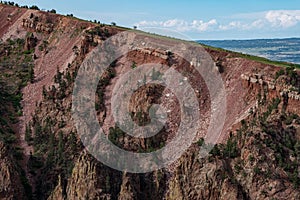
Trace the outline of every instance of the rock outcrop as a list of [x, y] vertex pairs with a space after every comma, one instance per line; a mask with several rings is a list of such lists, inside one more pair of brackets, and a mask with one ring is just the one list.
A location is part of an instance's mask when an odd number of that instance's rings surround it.
[[273, 78], [268, 77], [261, 74], [252, 74], [248, 75], [246, 74], [242, 74], [241, 77], [241, 79], [253, 84], [258, 84], [262, 86], [265, 85], [271, 90], [275, 90], [281, 95], [279, 96], [283, 96], [287, 95], [288, 98], [296, 100], [300, 100], [300, 95], [298, 91], [295, 91], [295, 87], [292, 85], [286, 84], [282, 84], [282, 83], [277, 81]]
[[27, 51], [34, 49], [36, 47], [37, 43], [38, 42], [36, 37], [35, 37], [33, 33], [31, 33], [26, 37], [24, 46], [24, 50]]
[[50, 33], [53, 31], [54, 25], [53, 23], [46, 22], [42, 22], [39, 17], [33, 14], [31, 14], [29, 18], [25, 19], [22, 20], [22, 25], [25, 29], [26, 28], [39, 32]]
[[23, 184], [22, 183], [21, 178], [20, 169], [13, 160], [6, 146], [1, 142], [0, 143], [0, 199], [7, 200], [22, 199], [26, 199], [26, 196]]

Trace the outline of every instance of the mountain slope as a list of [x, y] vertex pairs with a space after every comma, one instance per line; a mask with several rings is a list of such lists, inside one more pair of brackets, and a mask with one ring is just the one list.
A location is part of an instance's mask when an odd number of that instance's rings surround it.
[[[173, 108], [168, 125], [158, 136], [143, 140], [127, 136], [120, 130], [111, 118], [112, 114], [110, 110], [113, 87], [122, 76], [133, 68], [149, 62], [166, 65], [182, 73], [189, 79], [194, 89], [201, 90], [199, 98], [203, 118], [202, 127], [198, 132], [195, 142], [183, 156], [170, 167], [150, 173], [142, 174], [133, 174], [114, 170], [102, 164], [91, 156], [84, 148], [78, 136], [71, 114], [73, 87], [77, 72], [83, 61], [96, 47], [108, 38], [124, 30], [118, 27], [92, 23], [51, 13], [8, 6], [0, 5], [0, 37], [4, 46], [9, 46], [14, 49], [11, 41], [23, 40], [18, 51], [9, 51], [9, 56], [16, 57], [20, 54], [34, 64], [34, 74], [27, 69], [28, 78], [24, 78], [24, 84], [19, 86], [16, 94], [22, 92], [22, 112], [18, 118], [19, 126], [15, 126], [16, 141], [11, 142], [15, 148], [22, 147], [23, 160], [17, 161], [22, 169], [16, 167], [20, 180], [24, 173], [32, 187], [32, 197], [25, 182], [13, 185], [8, 182], [19, 178], [5, 180], [11, 192], [23, 188], [17, 197], [24, 195], [25, 187], [28, 198], [39, 199], [273, 199], [299, 199], [299, 175], [298, 171], [299, 161], [299, 72], [289, 68], [285, 69], [248, 59], [232, 52], [227, 52], [205, 47], [212, 59], [225, 84], [227, 96], [227, 110], [225, 124], [218, 145], [212, 150], [211, 155], [203, 159], [198, 158], [199, 147], [207, 144], [201, 144], [203, 133], [207, 127], [207, 119], [211, 111], [208, 90], [202, 78], [194, 73], [190, 64], [178, 56], [166, 56], [157, 49], [151, 49], [152, 53], [139, 49], [133, 50], [113, 63], [100, 80], [97, 88], [96, 107], [98, 120], [103, 126], [112, 142], [128, 150], [146, 152], [159, 148], [173, 136], [180, 122], [178, 118], [179, 106], [175, 98], [172, 104], [166, 97], [169, 92], [163, 88], [151, 85], [147, 85], [136, 91], [131, 103], [130, 108], [137, 123], [147, 123], [148, 109], [153, 103], [161, 103]], [[1, 76], [14, 71], [2, 62], [1, 67]], [[1, 134], [6, 139], [12, 135], [6, 129]], [[8, 56], [4, 48], [0, 55], [4, 61]], [[169, 43], [168, 38], [158, 37], [160, 43]], [[5, 153], [4, 159], [17, 160]], [[5, 107], [2, 112], [7, 114], [9, 109]], [[0, 177], [7, 177], [5, 172], [1, 172]], [[7, 166], [14, 161], [5, 160]], [[12, 63], [18, 69], [22, 66]], [[10, 192], [4, 192], [9, 199]]]

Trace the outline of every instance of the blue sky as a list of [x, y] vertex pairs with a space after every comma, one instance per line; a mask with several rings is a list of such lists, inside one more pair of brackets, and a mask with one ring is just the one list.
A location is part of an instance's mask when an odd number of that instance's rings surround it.
[[137, 0], [115, 0], [111, 1], [91, 0], [80, 1], [76, 0], [52, 1], [24, 0], [17, 0], [13, 1], [22, 5], [37, 5], [43, 9], [49, 9], [53, 8], [62, 14], [73, 14], [77, 17], [94, 20], [95, 19], [105, 23], [115, 22], [119, 25], [128, 27], [132, 27], [135, 25], [142, 30], [148, 27], [165, 28], [182, 33], [188, 37], [194, 39], [239, 39], [262, 38], [275, 38], [300, 37], [300, 1], [296, 0], [289, 0], [285, 1], [279, 0], [253, 0], [248, 2], [240, 0], [209, 0], [205, 1], [197, 0], [183, 1], [174, 0], [170, 1], [156, 0], [147, 1]]

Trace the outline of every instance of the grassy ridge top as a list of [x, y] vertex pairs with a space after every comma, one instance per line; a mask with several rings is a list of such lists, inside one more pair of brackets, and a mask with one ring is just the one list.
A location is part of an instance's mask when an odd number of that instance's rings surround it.
[[291, 63], [282, 61], [269, 60], [269, 59], [257, 56], [241, 53], [228, 50], [216, 47], [214, 47], [200, 43], [203, 47], [210, 49], [218, 51], [220, 51], [234, 54], [239, 57], [255, 61], [265, 64], [278, 66], [281, 67], [294, 67], [298, 69], [300, 69], [300, 64]]

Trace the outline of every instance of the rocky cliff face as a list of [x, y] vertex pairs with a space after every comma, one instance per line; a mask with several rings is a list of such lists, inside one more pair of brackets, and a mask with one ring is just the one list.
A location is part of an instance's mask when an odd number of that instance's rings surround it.
[[0, 143], [0, 198], [4, 200], [22, 199], [26, 199], [26, 196], [24, 188], [22, 184], [21, 177], [25, 178], [20, 174], [20, 170], [18, 165], [15, 162], [14, 164], [14, 160], [11, 156], [9, 151], [5, 145], [1, 142]]
[[[208, 126], [207, 122], [211, 110], [208, 90], [202, 78], [193, 72], [192, 65], [198, 63], [189, 63], [168, 51], [157, 49], [132, 47], [130, 52], [113, 63], [100, 79], [96, 93], [96, 109], [99, 122], [112, 142], [123, 148], [138, 152], [149, 152], [161, 147], [171, 139], [178, 128], [180, 110], [178, 102], [171, 91], [155, 84], [149, 84], [135, 91], [130, 101], [129, 109], [135, 122], [141, 124], [149, 122], [149, 109], [152, 104], [163, 104], [169, 111], [167, 125], [161, 132], [160, 136], [143, 140], [126, 136], [117, 126], [112, 117], [110, 100], [114, 86], [125, 73], [145, 63], [163, 64], [184, 74], [195, 90], [201, 108], [202, 122], [194, 143], [184, 155], [168, 168], [144, 174], [134, 174], [116, 171], [102, 164], [91, 156], [84, 148], [78, 137], [71, 114], [73, 84], [79, 67], [92, 50], [108, 38], [125, 29], [91, 23], [50, 13], [0, 5], [0, 39], [7, 45], [18, 39], [24, 41], [20, 43], [20, 52], [5, 46], [0, 51], [1, 58], [11, 55], [26, 54], [21, 58], [34, 60], [34, 70], [27, 82], [21, 85], [23, 97], [22, 104], [23, 108], [19, 115], [20, 126], [12, 125], [19, 138], [17, 142], [10, 144], [16, 148], [22, 146], [23, 161], [15, 162], [16, 158], [11, 156], [7, 144], [0, 143], [0, 199], [21, 199], [26, 197], [36, 199], [203, 199], [299, 199], [299, 187], [300, 183], [299, 168], [300, 151], [299, 146], [299, 113], [299, 72], [289, 68], [281, 71], [279, 67], [265, 64], [244, 58], [235, 53], [205, 48], [215, 63], [216, 71], [222, 76], [227, 94], [227, 104], [228, 110], [223, 131], [218, 145], [213, 148], [208, 157], [199, 159], [199, 149], [211, 144], [202, 144], [202, 133]], [[5, 64], [5, 58], [1, 62], [1, 74], [13, 74]], [[33, 196], [29, 195], [30, 191], [27, 182], [32, 186]], [[8, 108], [3, 109], [0, 105], [1, 112], [8, 112]], [[168, 43], [167, 39], [160, 39], [162, 43]], [[6, 94], [0, 93], [3, 98]]]

